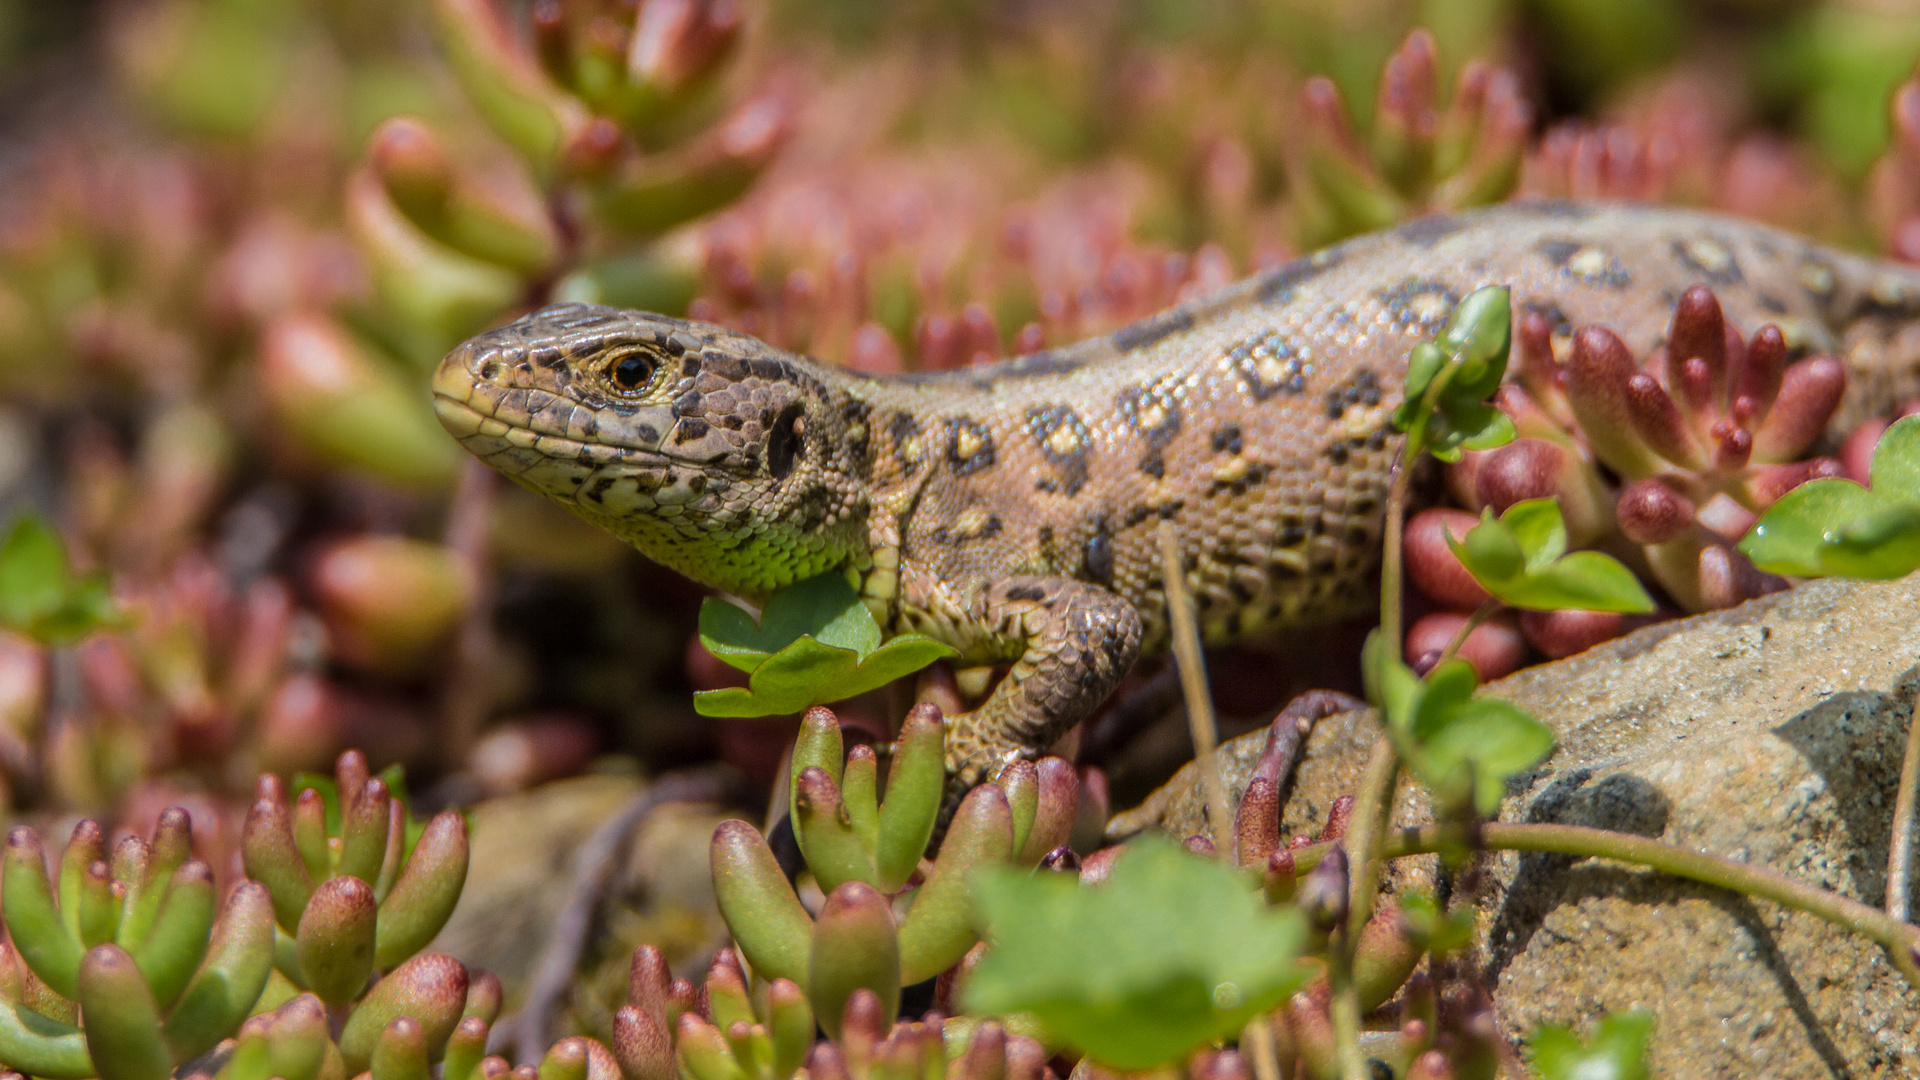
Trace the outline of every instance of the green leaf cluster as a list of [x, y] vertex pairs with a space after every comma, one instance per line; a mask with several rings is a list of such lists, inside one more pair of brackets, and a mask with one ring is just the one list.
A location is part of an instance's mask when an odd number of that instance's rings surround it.
[[74, 575], [59, 536], [43, 518], [30, 513], [17, 518], [0, 546], [0, 624], [45, 644], [66, 646], [97, 631], [122, 625], [125, 620], [113, 602], [105, 574]]
[[1895, 422], [1882, 436], [1871, 459], [1868, 488], [1841, 478], [1817, 479], [1794, 488], [1768, 508], [1737, 548], [1764, 571], [1803, 577], [1840, 576], [1875, 579], [1898, 578], [1920, 567], [1920, 415]]
[[757, 623], [747, 612], [726, 601], [711, 598], [702, 605], [698, 631], [703, 645], [717, 658], [750, 676], [750, 687], [697, 692], [694, 706], [701, 715], [717, 717], [751, 717], [795, 714], [817, 704], [845, 699], [878, 688], [940, 660], [959, 655], [950, 647], [918, 634], [901, 634], [882, 644], [880, 627], [853, 588], [840, 573], [827, 573], [782, 590], [770, 599]]
[[1439, 665], [1422, 680], [1399, 658], [1396, 643], [1376, 629], [1369, 637], [1363, 652], [1363, 671], [1368, 697], [1379, 709], [1401, 755], [1444, 806], [1469, 804], [1480, 816], [1493, 816], [1498, 810], [1508, 779], [1540, 763], [1551, 751], [1555, 742], [1550, 730], [1515, 705], [1497, 698], [1472, 696], [1477, 683], [1472, 665], [1456, 658]]
[[1482, 521], [1461, 540], [1447, 536], [1449, 547], [1483, 588], [1500, 601], [1514, 607], [1535, 610], [1575, 609], [1633, 613], [1651, 613], [1656, 606], [1636, 576], [1614, 558], [1596, 551], [1567, 552], [1568, 535], [1558, 502], [1550, 497], [1517, 502], [1496, 520], [1490, 507], [1482, 511]]
[[1592, 1038], [1584, 1042], [1567, 1029], [1552, 1025], [1544, 1025], [1536, 1029], [1528, 1041], [1531, 1063], [1541, 1080], [1644, 1080], [1651, 1075], [1646, 1059], [1646, 1048], [1653, 1022], [1652, 1014], [1642, 1010], [1606, 1015], [1596, 1026]]
[[1189, 853], [1163, 839], [1143, 837], [1116, 861], [1107, 882], [1084, 888], [1073, 875], [1030, 874], [1004, 869], [977, 874], [973, 891], [992, 945], [965, 982], [964, 1003], [969, 1011], [994, 1014], [1028, 1011], [1054, 1036], [1113, 1069], [1142, 1070], [1173, 1061], [1210, 1040], [1233, 1034], [1304, 985], [1312, 970], [1298, 960], [1307, 935], [1304, 917], [1294, 908], [1269, 908], [1251, 880], [1222, 864]]
[[1499, 389], [1509, 357], [1511, 318], [1509, 290], [1499, 286], [1476, 290], [1457, 305], [1437, 341], [1416, 346], [1410, 355], [1403, 400], [1392, 417], [1393, 426], [1407, 435], [1403, 461], [1412, 462], [1424, 451], [1445, 462], [1458, 461], [1463, 450], [1492, 449], [1515, 438], [1514, 424], [1503, 412], [1485, 402]]

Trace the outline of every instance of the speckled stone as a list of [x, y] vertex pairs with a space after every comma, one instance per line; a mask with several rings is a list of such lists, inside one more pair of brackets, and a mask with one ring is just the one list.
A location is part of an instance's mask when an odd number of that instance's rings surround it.
[[[1551, 821], [1621, 829], [1767, 866], [1876, 906], [1883, 903], [1891, 808], [1905, 734], [1920, 683], [1920, 577], [1892, 583], [1819, 582], [1725, 611], [1651, 627], [1578, 656], [1518, 673], [1489, 687], [1549, 723], [1561, 745], [1543, 769], [1515, 784], [1501, 816], [1510, 821]], [[1490, 858], [1478, 946], [1506, 1029], [1516, 1037], [1542, 1021], [1585, 1025], [1600, 1012], [1644, 1006], [1657, 1014], [1653, 1053], [1658, 1075], [1693, 1078], [1908, 1077], [1920, 1075], [1920, 1002], [1873, 944], [1772, 904], [1613, 864], [1510, 852]], [[1291, 832], [1313, 831], [1332, 798], [1354, 788], [1375, 730], [1369, 713], [1333, 717], [1317, 729], [1285, 822]], [[1204, 822], [1188, 770], [1113, 827], [1115, 835], [1159, 823], [1186, 834]], [[1226, 769], [1237, 797], [1264, 738], [1257, 733], [1227, 745]], [[1426, 817], [1418, 794], [1403, 787], [1396, 817], [1408, 823]]]

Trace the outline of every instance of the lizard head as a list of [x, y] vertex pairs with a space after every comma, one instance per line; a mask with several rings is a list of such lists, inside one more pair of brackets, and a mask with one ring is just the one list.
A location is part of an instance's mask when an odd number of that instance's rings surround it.
[[630, 542], [649, 557], [714, 587], [752, 598], [856, 560], [866, 552], [864, 486], [857, 475], [866, 443], [858, 412], [826, 383], [819, 365], [716, 326], [593, 305], [560, 303], [468, 340], [443, 358], [434, 377], [435, 408], [443, 425], [472, 453], [519, 484], [546, 495]]

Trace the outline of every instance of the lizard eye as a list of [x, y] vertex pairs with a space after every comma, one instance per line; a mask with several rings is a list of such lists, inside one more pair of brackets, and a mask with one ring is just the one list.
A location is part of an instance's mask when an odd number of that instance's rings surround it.
[[635, 391], [643, 388], [650, 382], [654, 369], [654, 362], [643, 354], [633, 353], [622, 358], [609, 369], [609, 374], [614, 386], [623, 391]]

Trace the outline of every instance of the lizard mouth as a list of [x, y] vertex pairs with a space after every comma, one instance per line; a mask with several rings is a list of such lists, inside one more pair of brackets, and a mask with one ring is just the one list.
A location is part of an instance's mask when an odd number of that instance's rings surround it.
[[443, 427], [471, 453], [501, 468], [503, 459], [520, 459], [530, 454], [545, 459], [568, 460], [595, 466], [619, 465], [660, 466], [692, 464], [648, 447], [582, 439], [534, 427], [527, 418], [477, 407], [472, 402], [441, 392], [434, 393], [434, 410]]

